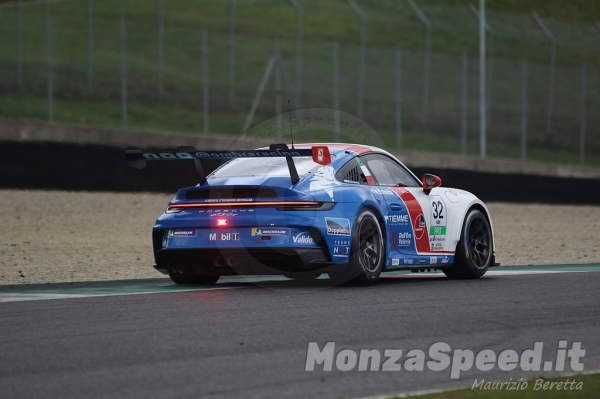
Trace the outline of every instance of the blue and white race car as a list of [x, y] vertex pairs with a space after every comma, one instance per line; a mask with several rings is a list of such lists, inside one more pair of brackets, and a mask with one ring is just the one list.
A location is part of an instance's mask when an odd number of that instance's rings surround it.
[[[325, 273], [336, 283], [373, 284], [383, 272], [405, 269], [416, 271], [439, 269], [450, 278], [476, 278], [485, 274], [489, 267], [495, 265], [494, 238], [490, 215], [484, 203], [471, 193], [462, 190], [442, 187], [440, 177], [428, 174], [419, 179], [393, 155], [379, 148], [364, 145], [319, 143], [295, 145], [277, 144], [258, 150], [199, 151], [191, 147], [179, 147], [177, 151], [145, 152], [141, 150], [126, 150], [129, 163], [136, 168], [143, 168], [148, 160], [186, 160], [195, 163], [199, 185], [180, 189], [155, 224], [152, 237], [156, 268], [180, 284], [214, 284], [223, 275], [277, 274], [296, 279], [314, 279]], [[206, 177], [201, 160], [232, 158]]]

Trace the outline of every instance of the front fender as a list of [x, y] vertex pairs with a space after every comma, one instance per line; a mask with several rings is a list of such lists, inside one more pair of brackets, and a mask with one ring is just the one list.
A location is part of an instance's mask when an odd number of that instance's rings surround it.
[[[492, 220], [490, 213], [484, 202], [471, 193], [463, 190], [453, 189], [447, 189], [452, 190], [458, 194], [458, 203], [451, 203], [454, 208], [454, 222], [450, 237], [450, 245], [454, 249], [460, 240], [464, 221], [468, 212], [475, 207], [481, 208], [484, 212], [489, 222], [493, 238], [494, 238], [494, 232]], [[493, 250], [495, 254], [495, 240], [493, 239]]]

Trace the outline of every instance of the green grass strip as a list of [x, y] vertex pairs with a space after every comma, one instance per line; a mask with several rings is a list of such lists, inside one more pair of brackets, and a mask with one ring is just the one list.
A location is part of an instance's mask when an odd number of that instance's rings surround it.
[[[512, 381], [486, 381], [480, 386], [474, 386], [467, 388], [422, 395], [400, 396], [404, 397], [418, 397], [422, 399], [467, 399], [484, 397], [488, 399], [556, 399], [560, 398], [579, 399], [596, 399], [600, 397], [600, 374], [588, 374], [554, 378], [539, 377], [529, 380], [515, 380], [515, 385], [505, 384], [500, 384]], [[476, 379], [473, 384], [479, 383], [482, 379]]]

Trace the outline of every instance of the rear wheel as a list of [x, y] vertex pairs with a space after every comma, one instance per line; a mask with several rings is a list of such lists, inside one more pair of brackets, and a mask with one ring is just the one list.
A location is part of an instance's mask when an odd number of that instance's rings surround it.
[[196, 285], [213, 285], [219, 280], [220, 276], [200, 275], [185, 273], [178, 273], [177, 271], [169, 270], [169, 276], [173, 282], [177, 284]]
[[493, 239], [489, 222], [483, 213], [480, 210], [474, 209], [467, 214], [462, 228], [461, 237], [456, 250], [454, 263], [451, 268], [442, 269], [445, 275], [451, 278], [460, 279], [468, 279], [477, 278], [483, 276], [491, 265], [493, 250]]
[[[363, 210], [358, 217], [356, 223], [352, 240], [352, 244], [348, 272], [346, 276], [347, 283], [354, 285], [364, 285], [371, 284], [377, 281], [381, 273], [384, 262], [384, 244], [381, 227], [375, 215], [370, 210]], [[333, 276], [332, 279], [339, 279], [339, 276]]]

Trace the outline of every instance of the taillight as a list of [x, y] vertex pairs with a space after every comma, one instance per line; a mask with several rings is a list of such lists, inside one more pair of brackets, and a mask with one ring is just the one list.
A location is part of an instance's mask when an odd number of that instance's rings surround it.
[[219, 227], [227, 227], [228, 225], [228, 219], [224, 218], [217, 218], [216, 221], [216, 226]]
[[288, 204], [275, 207], [279, 211], [324, 211], [332, 209], [336, 203], [330, 202], [317, 202], [309, 204], [308, 203], [300, 205], [294, 205]]
[[267, 207], [274, 207], [280, 210], [324, 210], [333, 208], [333, 203], [325, 203], [314, 201], [257, 201], [255, 202], [214, 202], [192, 203], [183, 203], [169, 204], [166, 213], [177, 213], [186, 210], [220, 208], [237, 208], [242, 207], [246, 208]]

